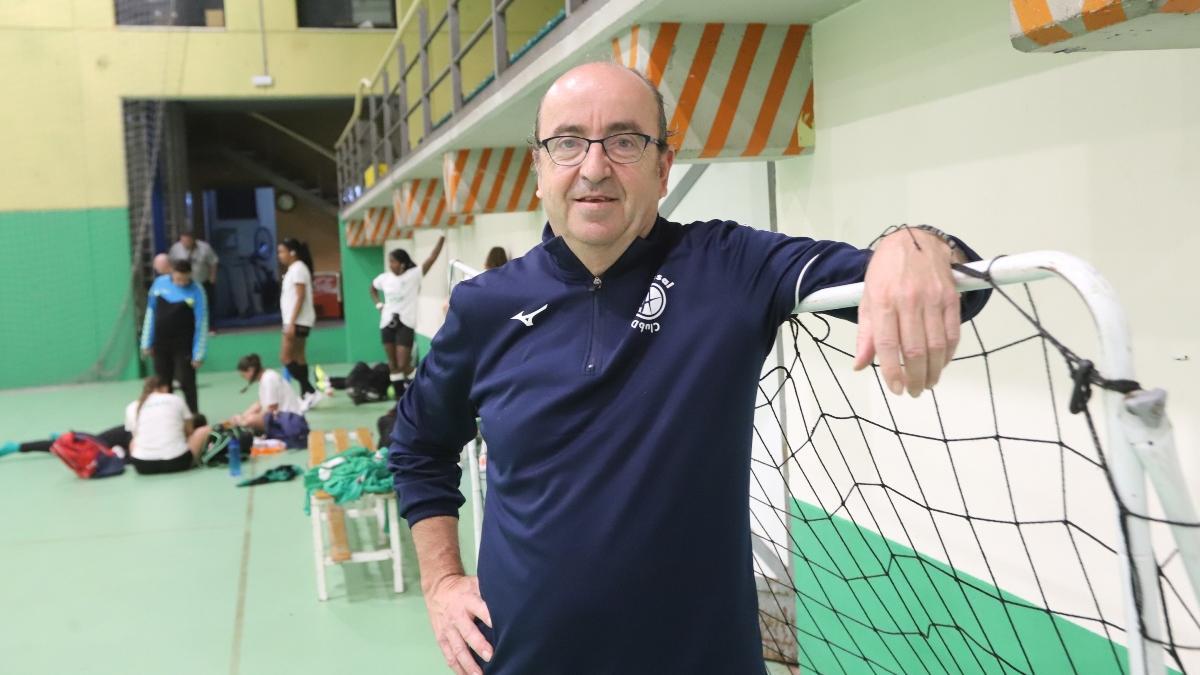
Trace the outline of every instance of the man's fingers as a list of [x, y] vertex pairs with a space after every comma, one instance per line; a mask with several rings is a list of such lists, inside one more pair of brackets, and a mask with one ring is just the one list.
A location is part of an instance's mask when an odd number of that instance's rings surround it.
[[452, 669], [457, 675], [463, 675], [463, 671], [459, 666], [450, 640], [448, 636], [449, 632], [438, 636], [437, 642], [442, 652], [445, 661], [448, 667]]
[[928, 351], [924, 323], [924, 312], [916, 308], [916, 303], [909, 303], [900, 310], [899, 319], [901, 349], [904, 359], [904, 374], [906, 387], [909, 394], [914, 397], [926, 388], [927, 381]]
[[856, 355], [853, 365], [853, 371], [859, 371], [871, 364], [875, 354], [875, 347], [869, 308], [865, 301], [859, 307], [858, 327], [856, 349]]
[[472, 650], [486, 661], [490, 661], [492, 657], [492, 647], [474, 623], [472, 617], [464, 615], [455, 620], [455, 627], [467, 644]]
[[927, 347], [927, 379], [925, 384], [926, 388], [933, 388], [940, 379], [940, 374], [946, 364], [946, 354], [947, 340], [943, 318], [944, 313], [941, 308], [933, 305], [927, 305], [924, 310], [924, 317], [925, 339]]
[[457, 672], [466, 675], [482, 675], [482, 671], [477, 664], [471, 651], [453, 623], [444, 628], [451, 655], [447, 664]]
[[486, 604], [479, 595], [477, 595], [469, 601], [467, 606], [467, 610], [486, 624], [489, 628], [493, 626], [489, 610]]
[[894, 309], [889, 308], [877, 311], [871, 320], [874, 332], [874, 346], [875, 356], [879, 361], [882, 374], [887, 387], [894, 394], [899, 395], [904, 389], [904, 374], [900, 366], [899, 352], [900, 348], [899, 329], [897, 323], [897, 316]]
[[947, 365], [952, 361], [961, 337], [961, 313], [960, 300], [957, 293], [954, 293], [952, 301], [947, 304], [943, 311], [945, 329], [947, 342], [945, 357], [945, 361]]

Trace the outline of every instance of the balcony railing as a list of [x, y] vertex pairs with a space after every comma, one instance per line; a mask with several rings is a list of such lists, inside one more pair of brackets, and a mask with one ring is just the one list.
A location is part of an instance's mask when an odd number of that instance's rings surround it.
[[[511, 54], [507, 13], [522, 0], [484, 0], [490, 9], [483, 20], [465, 39], [459, 4], [475, 4], [481, 0], [444, 0], [446, 9], [435, 18], [431, 18], [432, 0], [418, 0], [406, 12], [374, 75], [359, 82], [352, 116], [336, 144], [339, 202], [343, 207], [354, 202], [403, 161], [472, 100], [500, 80], [501, 76], [539, 41], [586, 2], [601, 3], [607, 0], [563, 0], [563, 7], [528, 40]], [[489, 37], [492, 47], [490, 72], [468, 92], [464, 92], [463, 65]], [[405, 31], [416, 22], [417, 44], [411, 48], [405, 45]], [[444, 35], [446, 45], [433, 44]], [[444, 84], [450, 88], [448, 93], [438, 91]]]

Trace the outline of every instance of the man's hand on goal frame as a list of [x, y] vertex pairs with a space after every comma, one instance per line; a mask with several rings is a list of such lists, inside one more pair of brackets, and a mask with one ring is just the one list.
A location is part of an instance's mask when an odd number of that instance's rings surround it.
[[901, 228], [880, 240], [867, 269], [862, 299], [860, 303], [856, 354], [854, 370], [863, 370], [877, 357], [884, 381], [893, 394], [899, 395], [906, 390], [913, 398], [937, 384], [944, 368], [952, 359], [960, 339], [960, 299], [953, 280], [951, 263], [964, 261], [961, 254], [934, 233], [913, 228]]

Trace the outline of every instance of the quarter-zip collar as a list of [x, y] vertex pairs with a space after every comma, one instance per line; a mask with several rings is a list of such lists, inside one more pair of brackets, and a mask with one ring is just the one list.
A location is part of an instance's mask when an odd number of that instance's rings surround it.
[[[680, 226], [659, 216], [646, 237], [636, 237], [617, 260], [602, 276], [607, 279], [637, 266], [650, 256], [661, 258], [679, 234]], [[595, 277], [571, 250], [562, 237], [555, 234], [547, 221], [543, 231], [543, 247], [553, 260], [561, 278], [566, 281], [580, 281], [591, 283]]]

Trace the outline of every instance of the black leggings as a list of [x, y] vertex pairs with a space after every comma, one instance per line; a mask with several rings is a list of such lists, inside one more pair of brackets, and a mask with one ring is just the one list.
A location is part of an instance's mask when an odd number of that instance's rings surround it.
[[173, 381], [178, 381], [183, 392], [186, 403], [193, 414], [198, 413], [198, 402], [195, 373], [191, 360], [192, 348], [190, 343], [181, 342], [176, 343], [154, 344], [154, 350], [153, 361], [155, 373], [162, 381], [173, 388]]
[[195, 463], [194, 454], [189, 450], [178, 457], [166, 460], [143, 460], [132, 457], [131, 462], [138, 473], [142, 475], [182, 472], [191, 469]]
[[[109, 448], [120, 446], [128, 452], [133, 436], [121, 426], [116, 426], [93, 435], [103, 444]], [[49, 439], [20, 443], [19, 452], [48, 452], [53, 442]]]

